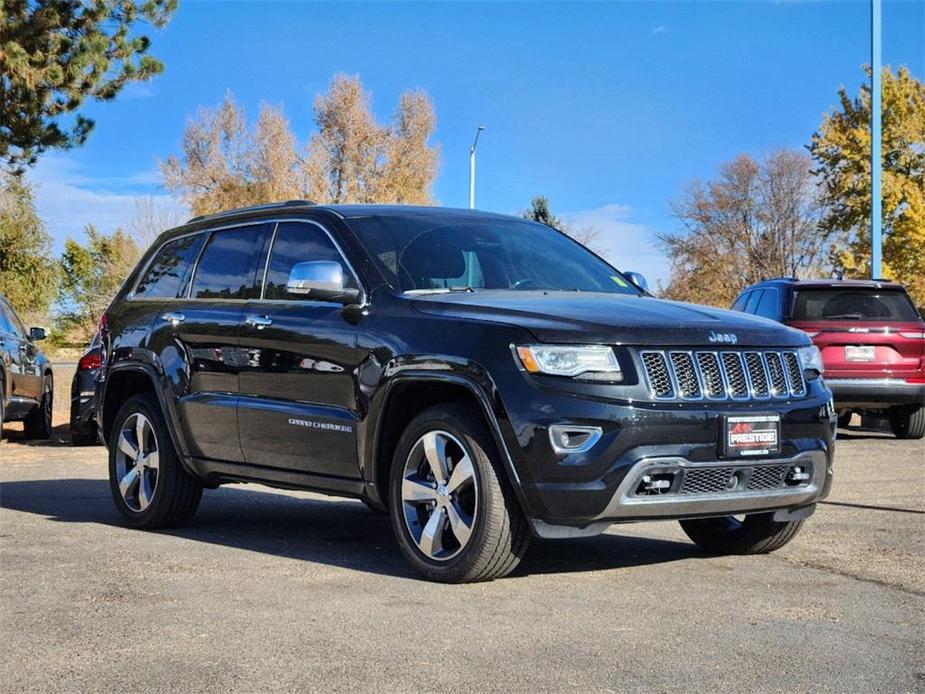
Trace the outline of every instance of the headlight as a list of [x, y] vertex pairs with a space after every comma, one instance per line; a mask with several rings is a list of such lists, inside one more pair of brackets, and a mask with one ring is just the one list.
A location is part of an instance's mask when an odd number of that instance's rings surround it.
[[815, 345], [798, 348], [798, 354], [803, 370], [814, 370], [821, 374], [824, 370], [824, 366], [820, 351]]
[[524, 369], [530, 373], [570, 377], [580, 380], [593, 381], [618, 382], [624, 380], [621, 368], [611, 347], [598, 345], [578, 346], [529, 345], [516, 347], [516, 355]]

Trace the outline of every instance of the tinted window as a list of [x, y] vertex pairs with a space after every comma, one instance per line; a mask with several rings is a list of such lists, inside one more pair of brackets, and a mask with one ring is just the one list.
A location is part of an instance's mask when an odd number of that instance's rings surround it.
[[732, 306], [732, 310], [743, 311], [751, 292], [743, 292], [736, 300]]
[[755, 310], [760, 300], [764, 290], [753, 290], [750, 294], [747, 302], [745, 306], [744, 311], [748, 313], [755, 313]]
[[312, 261], [334, 261], [341, 264], [346, 287], [357, 288], [356, 281], [339, 252], [325, 232], [314, 224], [291, 222], [279, 224], [272, 247], [270, 262], [268, 268], [264, 298], [269, 299], [298, 299], [305, 300], [305, 295], [289, 294], [286, 290], [287, 281], [292, 268], [296, 263]]
[[909, 297], [901, 290], [893, 290], [861, 287], [863, 288], [836, 288], [802, 289], [797, 291], [793, 311], [793, 320], [800, 321], [827, 320], [874, 320], [897, 321], [919, 321], [919, 316]]
[[135, 295], [150, 298], [174, 298], [185, 293], [185, 283], [188, 277], [190, 267], [195, 260], [204, 239], [203, 233], [177, 239], [166, 243], [156, 255], [147, 271], [135, 289]]
[[476, 219], [434, 215], [373, 216], [349, 219], [348, 223], [392, 286], [403, 291], [424, 291], [466, 286], [474, 288], [532, 291], [553, 290], [600, 292], [638, 295], [639, 291], [616, 270], [578, 244], [545, 225], [514, 219]]
[[779, 317], [779, 297], [778, 290], [774, 288], [768, 288], [763, 291], [763, 294], [755, 310], [756, 315], [777, 320]]
[[0, 302], [0, 331], [9, 334], [15, 334], [16, 331], [11, 320], [8, 316], [9, 309], [7, 307], [4, 303]]
[[242, 299], [252, 298], [254, 294], [254, 273], [255, 259], [258, 254], [256, 248], [261, 225], [255, 225], [214, 232], [200, 258], [193, 283], [191, 296], [195, 298]]

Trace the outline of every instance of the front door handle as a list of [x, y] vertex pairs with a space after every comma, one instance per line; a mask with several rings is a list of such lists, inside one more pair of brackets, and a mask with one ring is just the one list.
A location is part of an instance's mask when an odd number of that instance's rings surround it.
[[246, 317], [244, 323], [250, 327], [260, 330], [268, 326], [272, 325], [272, 320], [267, 316], [250, 315]]
[[161, 317], [162, 320], [170, 323], [171, 325], [176, 326], [181, 323], [185, 321], [185, 314], [178, 312], [166, 312]]

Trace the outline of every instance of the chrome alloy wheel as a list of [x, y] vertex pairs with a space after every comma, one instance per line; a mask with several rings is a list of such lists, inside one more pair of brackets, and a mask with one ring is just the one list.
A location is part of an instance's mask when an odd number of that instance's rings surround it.
[[451, 560], [464, 549], [472, 534], [478, 511], [478, 482], [472, 461], [467, 451], [458, 439], [446, 431], [436, 430], [425, 433], [413, 446], [404, 466], [401, 488], [402, 503], [406, 527], [420, 551], [429, 559], [439, 561]]
[[116, 471], [120, 493], [128, 508], [136, 512], [144, 511], [153, 500], [158, 478], [159, 458], [157, 439], [151, 423], [145, 415], [136, 411], [124, 421], [118, 440], [116, 455]]

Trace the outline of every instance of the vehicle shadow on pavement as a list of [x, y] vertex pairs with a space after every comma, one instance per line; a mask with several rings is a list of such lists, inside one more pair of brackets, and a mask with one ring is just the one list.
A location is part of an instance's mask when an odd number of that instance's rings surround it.
[[[388, 516], [370, 511], [358, 501], [306, 499], [257, 489], [225, 488], [205, 491], [199, 511], [188, 526], [158, 532], [165, 535], [255, 552], [375, 573], [417, 579], [418, 575], [407, 564], [395, 544]], [[592, 571], [655, 564], [705, 556], [696, 546], [687, 543], [607, 534], [595, 537], [564, 541], [535, 541], [514, 576]], [[0, 486], [0, 507], [45, 516], [53, 521], [71, 523], [93, 523], [125, 527], [113, 504], [107, 481], [96, 479], [55, 479], [5, 482]]]
[[21, 427], [15, 423], [11, 426], [5, 423], [3, 433], [5, 441], [3, 443], [6, 451], [14, 450], [14, 446], [21, 445], [33, 447], [48, 447], [71, 446], [70, 440], [69, 423], [64, 423], [53, 426], [52, 431], [52, 436], [48, 439], [26, 439]]

